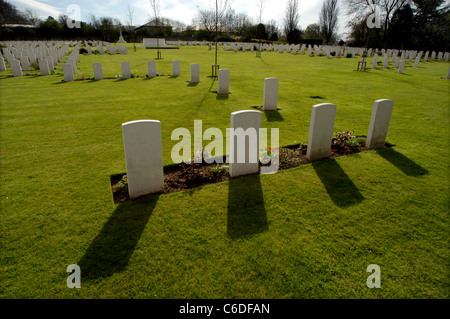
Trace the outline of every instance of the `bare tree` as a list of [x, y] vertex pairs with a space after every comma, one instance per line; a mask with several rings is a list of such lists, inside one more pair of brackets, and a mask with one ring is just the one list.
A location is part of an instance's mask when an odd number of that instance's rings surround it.
[[293, 40], [294, 40], [296, 33], [299, 33], [299, 26], [300, 16], [298, 11], [299, 9], [299, 1], [297, 0], [288, 0], [288, 4], [285, 12], [285, 16], [283, 21], [284, 23], [283, 31], [289, 43]]
[[132, 33], [133, 44], [134, 48], [134, 52], [136, 52], [136, 45], [134, 28], [135, 28], [133, 23], [134, 17], [134, 8], [131, 8], [129, 1], [127, 0], [127, 8], [126, 15], [128, 27], [128, 31]]
[[387, 44], [388, 36], [392, 18], [396, 10], [400, 9], [405, 5], [411, 1], [409, 0], [345, 0], [347, 6], [347, 10], [349, 15], [357, 16], [357, 19], [370, 15], [378, 14], [380, 21], [383, 21], [384, 30], [383, 31], [383, 38], [385, 45]]
[[268, 21], [266, 25], [266, 30], [269, 35], [272, 35], [274, 33], [278, 33], [279, 30], [278, 29], [276, 20], [272, 19]]
[[335, 39], [337, 35], [338, 23], [339, 9], [338, 4], [338, 0], [324, 0], [320, 13], [320, 32], [325, 44], [328, 44]]
[[215, 30], [215, 12], [212, 10], [205, 9], [201, 9], [198, 7], [198, 11], [196, 14], [193, 19], [193, 23], [203, 28], [208, 34], [208, 38], [212, 40]]
[[28, 8], [28, 9], [25, 10], [25, 16], [28, 21], [34, 26], [37, 27], [40, 21], [39, 17], [37, 15], [33, 10]]
[[265, 4], [266, 0], [259, 0], [257, 5], [258, 9], [258, 20], [261, 25], [262, 22], [262, 16], [265, 6]]
[[157, 59], [161, 59], [161, 53], [159, 47], [159, 39], [158, 39], [160, 31], [161, 31], [160, 26], [161, 28], [160, 13], [160, 5], [159, 0], [149, 0], [153, 13], [154, 22], [156, 31], [157, 31]]

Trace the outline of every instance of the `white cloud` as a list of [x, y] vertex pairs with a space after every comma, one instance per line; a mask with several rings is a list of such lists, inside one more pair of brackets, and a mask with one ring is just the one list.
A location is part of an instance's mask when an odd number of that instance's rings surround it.
[[59, 15], [63, 13], [60, 8], [44, 3], [34, 0], [14, 0], [13, 3], [15, 5], [22, 11], [25, 11], [26, 9], [30, 9], [35, 12], [36, 12], [36, 14], [42, 18], [47, 18], [48, 16], [52, 16], [55, 18], [59, 16]]

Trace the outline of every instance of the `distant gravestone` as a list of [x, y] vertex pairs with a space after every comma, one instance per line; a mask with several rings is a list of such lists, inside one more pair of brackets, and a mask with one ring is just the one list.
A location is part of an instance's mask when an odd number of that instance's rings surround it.
[[369, 129], [367, 137], [366, 144], [367, 149], [375, 149], [384, 147], [389, 125], [394, 103], [394, 100], [381, 99], [374, 102]]
[[172, 76], [176, 76], [174, 77], [180, 76], [180, 61], [178, 60], [173, 60], [172, 63]]
[[414, 65], [414, 67], [418, 67], [420, 60], [420, 56], [419, 56], [417, 57], [416, 57]]
[[0, 57], [0, 72], [7, 71], [7, 70], [3, 57]]
[[148, 76], [152, 78], [152, 77], [156, 77], [157, 73], [156, 75], [156, 62], [154, 61], [148, 61]]
[[445, 78], [450, 79], [450, 66], [447, 74], [447, 77]]
[[399, 64], [399, 57], [395, 57], [394, 60], [394, 68], [398, 68]]
[[101, 80], [103, 79], [103, 75], [102, 64], [100, 63], [93, 63], [94, 77], [95, 80]]
[[15, 60], [11, 62], [12, 75], [15, 77], [23, 76], [21, 65], [19, 60]]
[[39, 62], [39, 67], [41, 76], [45, 76], [50, 75], [50, 73], [48, 63], [49, 62], [45, 59], [40, 59]]
[[389, 58], [386, 54], [383, 59], [383, 68], [388, 68], [389, 64]]
[[331, 152], [331, 145], [333, 134], [334, 124], [337, 106], [333, 104], [327, 103], [314, 105], [312, 109], [308, 143], [307, 150], [307, 158], [312, 161], [330, 156]]
[[64, 81], [67, 82], [74, 81], [73, 66], [70, 64], [66, 64], [68, 63], [64, 64], [63, 65]]
[[22, 56], [21, 62], [23, 71], [30, 71], [31, 69], [29, 60], [27, 56]]
[[193, 83], [199, 83], [200, 81], [200, 65], [198, 64], [191, 64], [191, 74], [190, 82]]
[[123, 139], [125, 155], [129, 196], [132, 199], [145, 195], [158, 192], [163, 188], [164, 182], [162, 147], [161, 124], [159, 121], [149, 120], [142, 120], [129, 122], [122, 124]]
[[399, 64], [398, 73], [401, 74], [403, 73], [404, 65], [405, 64], [404, 60], [401, 60]]
[[261, 126], [261, 121], [262, 113], [258, 111], [251, 110], [247, 111], [240, 111], [231, 113], [230, 128], [230, 133], [229, 148], [230, 152], [229, 163], [229, 172], [231, 177], [233, 177], [257, 173], [259, 169], [259, 130]]
[[123, 78], [127, 79], [131, 78], [130, 62], [121, 62], [122, 76]]
[[373, 58], [373, 61], [372, 68], [375, 69], [377, 68], [378, 56], [378, 54], [375, 54]]
[[229, 94], [229, 87], [230, 75], [230, 71], [227, 69], [219, 69], [218, 76], [218, 94]]
[[277, 110], [278, 93], [279, 87], [279, 79], [275, 78], [266, 78], [264, 82], [264, 91], [263, 106], [263, 110], [266, 111]]
[[50, 70], [53, 70], [55, 65], [53, 59], [53, 57], [49, 55], [49, 56], [46, 57], [46, 59], [48, 62], [48, 66]]
[[103, 46], [99, 45], [98, 44], [97, 49], [102, 56], [105, 52]]

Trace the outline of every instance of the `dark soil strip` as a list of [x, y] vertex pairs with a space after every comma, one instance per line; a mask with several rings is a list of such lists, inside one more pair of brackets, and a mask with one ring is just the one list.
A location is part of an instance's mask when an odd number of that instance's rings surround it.
[[[206, 163], [198, 164], [174, 164], [164, 167], [164, 173], [165, 181], [163, 189], [159, 194], [166, 194], [190, 189], [205, 185], [226, 181], [231, 179], [228, 173], [228, 166], [225, 162], [225, 158], [223, 159], [224, 164], [210, 164]], [[284, 170], [311, 163], [306, 156], [306, 144], [296, 144], [279, 148], [279, 166], [278, 170]], [[111, 176], [111, 185], [114, 201], [114, 203], [121, 203], [130, 200], [128, 193], [128, 187], [125, 179], [126, 173]], [[335, 144], [333, 139], [330, 157], [323, 160], [361, 152], [366, 150], [365, 146], [352, 146], [348, 144]], [[156, 195], [151, 194], [140, 198], [140, 199]], [[385, 147], [392, 147], [392, 144], [386, 143]], [[242, 176], [237, 178], [246, 177]]]

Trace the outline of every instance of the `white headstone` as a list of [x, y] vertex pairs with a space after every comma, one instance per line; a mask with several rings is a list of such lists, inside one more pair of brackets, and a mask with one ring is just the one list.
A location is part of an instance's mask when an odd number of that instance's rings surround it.
[[31, 69], [28, 57], [26, 56], [22, 56], [21, 62], [22, 66], [22, 69], [25, 71], [30, 71]]
[[15, 60], [11, 62], [11, 66], [10, 64], [12, 70], [12, 74], [14, 77], [23, 76], [21, 65], [19, 60]]
[[102, 64], [100, 63], [93, 63], [94, 76], [95, 80], [101, 80], [103, 79], [103, 75]]
[[50, 73], [48, 63], [49, 62], [45, 59], [40, 59], [39, 62], [39, 67], [41, 76], [45, 76], [50, 75]]
[[394, 60], [394, 68], [398, 68], [399, 66], [399, 57], [395, 57]]
[[264, 88], [263, 109], [264, 111], [277, 110], [278, 93], [279, 87], [279, 79], [275, 78], [266, 78], [264, 81]]
[[389, 125], [394, 103], [394, 100], [381, 99], [374, 102], [369, 129], [367, 137], [366, 144], [367, 149], [371, 149], [382, 148], [384, 147]]
[[450, 79], [450, 66], [447, 74], [447, 77], [445, 78]]
[[373, 61], [372, 68], [375, 69], [377, 68], [378, 56], [378, 54], [375, 54], [373, 58]]
[[420, 56], [419, 56], [417, 57], [416, 57], [414, 65], [414, 67], [418, 67], [420, 60]]
[[383, 59], [383, 68], [388, 68], [389, 64], [389, 58], [386, 54]]
[[98, 44], [97, 49], [102, 56], [105, 52], [103, 46], [99, 45]]
[[312, 161], [330, 156], [331, 152], [331, 145], [333, 134], [334, 124], [337, 106], [329, 103], [325, 103], [321, 104], [315, 105], [312, 108], [311, 118], [307, 151], [307, 158]]
[[180, 61], [178, 60], [173, 60], [172, 63], [172, 76], [180, 76]]
[[0, 72], [7, 71], [7, 70], [3, 57], [0, 57]]
[[129, 122], [122, 124], [123, 137], [126, 165], [129, 195], [131, 199], [141, 196], [157, 192], [161, 190], [164, 184], [163, 160], [162, 151], [161, 122], [152, 120], [142, 120]]
[[399, 74], [403, 73], [404, 65], [405, 64], [404, 60], [401, 60], [399, 65], [398, 72]]
[[70, 64], [66, 64], [68, 63], [64, 64], [63, 65], [64, 81], [68, 82], [73, 81], [74, 81], [73, 66]]
[[240, 111], [231, 113], [231, 117], [229, 147], [230, 152], [229, 163], [229, 172], [231, 177], [233, 177], [257, 173], [259, 169], [259, 130], [261, 126], [261, 121], [262, 113], [258, 111], [250, 110], [248, 111]]
[[218, 94], [229, 94], [229, 93], [230, 71], [227, 69], [219, 69], [218, 76]]
[[148, 76], [151, 77], [156, 77], [156, 62], [154, 61], [148, 61]]
[[49, 55], [49, 56], [46, 57], [46, 59], [48, 62], [48, 64], [49, 70], [53, 70], [55, 65], [53, 59], [53, 57]]
[[190, 82], [192, 83], [196, 83], [200, 82], [200, 65], [198, 64], [191, 64], [191, 77]]
[[127, 79], [131, 78], [130, 63], [128, 62], [121, 62], [122, 76], [123, 78]]

